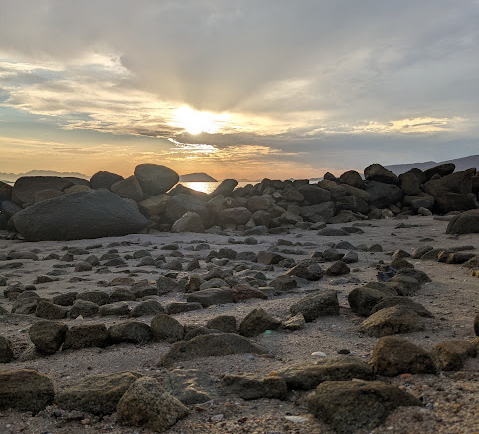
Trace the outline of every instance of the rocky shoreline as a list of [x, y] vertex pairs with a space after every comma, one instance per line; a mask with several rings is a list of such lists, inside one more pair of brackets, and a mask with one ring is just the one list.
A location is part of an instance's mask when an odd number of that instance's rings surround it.
[[[5, 433], [156, 432], [185, 433], [386, 433], [479, 433], [477, 415], [479, 379], [479, 301], [477, 292], [479, 260], [478, 176], [474, 169], [457, 173], [448, 166], [424, 172], [414, 170], [397, 177], [377, 164], [365, 169], [366, 181], [351, 170], [339, 178], [328, 176], [316, 186], [303, 181], [264, 181], [238, 190], [234, 180], [227, 180], [210, 197], [178, 186], [174, 172], [161, 166], [143, 165], [126, 181], [104, 172], [81, 184], [64, 178], [21, 181], [11, 189], [1, 188], [1, 209], [11, 210], [0, 239], [0, 430]], [[88, 205], [99, 198], [117, 209], [113, 223], [103, 225], [108, 207], [96, 215]], [[78, 205], [72, 216], [61, 211]], [[136, 220], [135, 227], [121, 226]]]

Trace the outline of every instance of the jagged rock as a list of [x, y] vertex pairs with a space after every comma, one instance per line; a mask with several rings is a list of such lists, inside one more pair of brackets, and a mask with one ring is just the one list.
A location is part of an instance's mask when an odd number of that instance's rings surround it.
[[8, 363], [14, 359], [13, 347], [11, 341], [7, 338], [3, 336], [0, 336], [0, 363]]
[[51, 321], [39, 321], [30, 327], [28, 331], [30, 339], [41, 353], [48, 354], [54, 354], [60, 347], [64, 341], [68, 328], [67, 324]]
[[62, 319], [66, 317], [68, 311], [67, 307], [56, 305], [46, 300], [40, 300], [37, 305], [35, 312], [36, 316], [44, 319], [53, 320]]
[[438, 175], [442, 177], [446, 176], [453, 173], [455, 169], [455, 164], [451, 163], [443, 163], [445, 164], [438, 165], [428, 169], [424, 171], [425, 180], [427, 180], [431, 179], [434, 175]]
[[397, 305], [392, 307], [382, 309], [373, 314], [362, 323], [360, 327], [360, 331], [371, 336], [380, 337], [388, 335], [418, 331], [424, 330], [425, 326], [423, 319], [412, 310], [402, 305]]
[[246, 338], [236, 334], [222, 333], [215, 333], [197, 336], [189, 341], [183, 341], [172, 344], [168, 352], [163, 356], [159, 362], [159, 366], [169, 367], [178, 362], [186, 360], [191, 360], [199, 357], [220, 356], [242, 353], [254, 353], [263, 354], [265, 351], [253, 344]]
[[134, 174], [143, 191], [146, 195], [153, 196], [165, 193], [173, 187], [179, 180], [179, 176], [176, 172], [169, 168], [161, 165], [151, 164], [140, 164], [135, 167]]
[[296, 288], [297, 284], [296, 280], [292, 277], [288, 275], [280, 275], [271, 281], [269, 284], [272, 288], [274, 288], [276, 293], [280, 293], [287, 292]]
[[55, 402], [61, 408], [68, 410], [74, 410], [87, 412], [100, 415], [106, 415], [114, 412], [118, 402], [123, 395], [129, 388], [141, 375], [134, 372], [123, 372], [119, 373], [92, 375], [80, 380], [75, 384], [59, 392], [56, 397]]
[[319, 419], [328, 424], [339, 434], [352, 434], [361, 429], [368, 432], [383, 423], [391, 412], [401, 406], [422, 406], [421, 401], [399, 388], [380, 381], [368, 382], [340, 381], [328, 381], [319, 385], [317, 389], [308, 396], [307, 400], [309, 412], [313, 414]]
[[13, 370], [0, 373], [0, 410], [4, 410], [13, 409], [21, 411], [27, 411], [38, 412], [42, 410], [47, 406], [53, 403], [55, 394], [52, 380], [47, 376], [36, 371], [28, 369], [21, 369], [19, 370]]
[[479, 233], [479, 210], [478, 209], [474, 210], [470, 210], [453, 217], [449, 222], [446, 231], [447, 234], [460, 234], [475, 233]]
[[216, 397], [218, 393], [215, 384], [215, 380], [211, 377], [209, 373], [195, 369], [174, 369], [168, 373], [168, 375], [164, 382], [165, 389], [172, 395], [178, 399], [185, 405], [190, 405], [199, 404], [210, 401]]
[[109, 338], [112, 343], [119, 343], [126, 342], [138, 344], [143, 344], [151, 341], [152, 337], [152, 333], [150, 327], [146, 324], [141, 322], [135, 321], [128, 321], [113, 325], [108, 329]]
[[261, 308], [256, 308], [248, 313], [246, 316], [241, 322], [239, 326], [239, 333], [244, 336], [248, 337], [252, 337], [262, 333], [268, 330], [275, 330], [281, 325], [281, 321], [273, 317]]
[[117, 195], [105, 190], [96, 190], [89, 192], [84, 192], [65, 195], [35, 204], [17, 213], [13, 218], [16, 229], [29, 241], [56, 240], [65, 240], [106, 237], [111, 236], [120, 236], [141, 231], [148, 224], [146, 218]]
[[157, 290], [157, 294], [159, 295], [163, 295], [172, 292], [185, 292], [185, 287], [173, 279], [164, 276], [160, 276], [156, 282]]
[[171, 343], [179, 341], [183, 339], [185, 331], [183, 325], [181, 324], [175, 319], [169, 315], [165, 314], [158, 314], [152, 319], [151, 324], [151, 331], [154, 339]]
[[113, 184], [125, 178], [121, 176], [110, 172], [104, 171], [99, 171], [92, 176], [90, 180], [90, 184], [92, 189], [99, 189], [103, 188], [106, 189], [110, 189]]
[[295, 331], [303, 329], [305, 326], [305, 319], [302, 313], [299, 313], [282, 322], [282, 325], [283, 329], [290, 331]]
[[105, 324], [83, 324], [70, 327], [66, 333], [63, 349], [78, 349], [90, 347], [105, 347], [107, 344], [109, 335]]
[[464, 363], [468, 357], [474, 357], [476, 354], [476, 349], [470, 342], [463, 340], [451, 340], [441, 342], [434, 346], [431, 352], [432, 358], [438, 370], [449, 371], [459, 370], [463, 367]]
[[255, 374], [246, 374], [236, 375], [225, 375], [222, 380], [223, 392], [239, 395], [243, 399], [259, 399], [263, 398], [276, 399], [286, 399], [288, 390], [284, 379], [277, 375], [269, 375], [265, 377]]
[[350, 269], [346, 263], [341, 260], [337, 261], [331, 265], [325, 270], [325, 274], [331, 276], [337, 276], [347, 274], [350, 272]]
[[374, 372], [381, 375], [390, 376], [395, 376], [403, 373], [418, 374], [422, 373], [426, 374], [435, 372], [435, 367], [430, 354], [421, 348], [399, 337], [393, 336], [385, 336], [380, 339], [376, 345], [373, 351], [369, 362]]
[[141, 201], [144, 197], [144, 193], [136, 177], [135, 176], [131, 176], [127, 178], [118, 181], [111, 186], [110, 189], [112, 192], [123, 198], [131, 199], [137, 202]]
[[338, 358], [327, 359], [317, 364], [311, 365], [301, 365], [291, 366], [279, 371], [279, 375], [285, 380], [289, 390], [299, 389], [302, 390], [309, 390], [314, 388], [326, 381], [347, 381], [355, 378], [365, 380], [374, 380], [374, 374], [371, 367], [365, 362], [355, 358], [347, 358], [342, 357]]
[[118, 421], [123, 424], [134, 426], [143, 426], [157, 432], [162, 432], [172, 426], [179, 420], [187, 416], [188, 412], [188, 408], [176, 398], [169, 394], [155, 379], [148, 377], [144, 377], [135, 381], [120, 399], [116, 407]]
[[338, 295], [336, 291], [328, 289], [322, 289], [303, 298], [291, 306], [290, 310], [293, 315], [300, 313], [302, 313], [306, 321], [310, 322], [321, 316], [335, 315], [339, 315], [339, 308]]

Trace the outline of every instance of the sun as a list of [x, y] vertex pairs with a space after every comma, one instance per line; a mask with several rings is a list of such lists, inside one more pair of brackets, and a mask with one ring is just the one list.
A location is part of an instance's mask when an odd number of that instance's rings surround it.
[[173, 125], [182, 128], [187, 132], [194, 135], [204, 132], [209, 133], [216, 133], [221, 127], [228, 117], [226, 114], [214, 114], [209, 112], [197, 111], [187, 106], [183, 106], [175, 110], [174, 120]]

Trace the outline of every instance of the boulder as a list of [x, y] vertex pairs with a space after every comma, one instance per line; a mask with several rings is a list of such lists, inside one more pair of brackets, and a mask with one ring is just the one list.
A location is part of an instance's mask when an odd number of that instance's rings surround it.
[[133, 307], [129, 314], [131, 318], [136, 318], [141, 316], [156, 315], [162, 313], [164, 313], [164, 309], [161, 303], [155, 300], [145, 300]]
[[460, 234], [475, 233], [479, 233], [479, 209], [467, 211], [453, 217], [449, 222], [446, 231], [447, 234]]
[[110, 188], [111, 191], [116, 194], [123, 198], [127, 199], [131, 199], [137, 202], [142, 201], [144, 194], [136, 177], [134, 176], [129, 177], [121, 180], [113, 184]]
[[66, 333], [63, 349], [73, 349], [75, 350], [90, 347], [106, 347], [108, 340], [108, 332], [105, 324], [83, 324], [70, 327]]
[[233, 191], [238, 184], [238, 181], [237, 181], [233, 179], [224, 179], [220, 184], [214, 191], [215, 192], [211, 193], [211, 197], [222, 196], [226, 197], [230, 197], [232, 195]]
[[50, 190], [62, 191], [66, 188], [70, 187], [74, 185], [70, 180], [64, 178], [52, 176], [26, 176], [18, 179], [15, 183], [12, 192], [12, 201], [18, 205], [22, 206], [24, 204], [33, 204], [35, 201], [35, 194], [43, 190]]
[[160, 384], [157, 380], [149, 377], [145, 377], [137, 379], [120, 399], [116, 408], [118, 422], [126, 425], [137, 426], [143, 426], [153, 431], [160, 432], [164, 431], [172, 426], [179, 420], [187, 416], [188, 412], [188, 408], [176, 398], [169, 394]]
[[348, 301], [352, 311], [361, 316], [367, 316], [371, 315], [373, 308], [386, 297], [394, 296], [398, 293], [393, 289], [385, 290], [364, 286], [353, 289], [348, 296]]
[[421, 401], [410, 394], [397, 387], [380, 381], [368, 382], [342, 381], [328, 381], [319, 385], [316, 390], [307, 397], [308, 411], [319, 419], [328, 424], [339, 434], [353, 434], [359, 430], [367, 432], [384, 423], [390, 413], [400, 406], [422, 406]]
[[442, 177], [438, 179], [430, 180], [424, 184], [424, 191], [437, 199], [444, 193], [468, 194], [472, 192], [472, 172], [468, 171], [459, 171]]
[[150, 328], [147, 324], [137, 321], [128, 321], [113, 325], [108, 329], [109, 339], [112, 343], [120, 343], [125, 342], [139, 344], [144, 344], [152, 340], [152, 333]]
[[293, 315], [300, 313], [302, 313], [306, 321], [310, 322], [321, 316], [335, 315], [339, 315], [339, 308], [338, 295], [336, 291], [329, 289], [320, 289], [320, 290], [308, 295], [292, 305], [290, 310]]
[[0, 364], [3, 363], [8, 363], [14, 359], [13, 347], [11, 341], [7, 338], [3, 336], [0, 336]]
[[175, 319], [169, 315], [165, 314], [158, 314], [152, 319], [150, 327], [151, 329], [152, 335], [155, 340], [164, 341], [171, 343], [179, 341], [183, 339], [185, 331], [183, 325], [181, 324]]
[[[407, 171], [409, 172], [404, 173], [399, 176], [400, 185], [401, 191], [402, 189], [404, 195], [415, 196], [420, 193], [420, 188], [423, 176], [419, 176], [416, 172], [412, 171]], [[422, 171], [421, 174], [422, 175]]]
[[196, 197], [185, 194], [179, 194], [168, 198], [166, 211], [166, 215], [170, 222], [173, 223], [184, 216], [188, 212], [194, 212], [200, 216], [204, 226], [209, 226], [210, 220], [210, 214], [206, 202]]
[[39, 352], [46, 354], [54, 354], [64, 342], [66, 334], [68, 330], [68, 326], [65, 323], [43, 320], [45, 321], [39, 321], [31, 326], [28, 332], [31, 340]]
[[200, 303], [204, 307], [208, 307], [213, 305], [229, 303], [234, 303], [234, 295], [233, 290], [229, 289], [217, 288], [209, 288], [192, 293], [187, 296], [187, 301]]
[[357, 188], [361, 188], [363, 186], [364, 182], [364, 181], [361, 176], [358, 172], [354, 170], [350, 170], [350, 171], [345, 172], [338, 178], [344, 183]]
[[11, 408], [16, 410], [23, 411], [39, 412], [49, 405], [53, 403], [55, 394], [52, 380], [47, 376], [36, 371], [28, 369], [7, 371], [0, 373], [0, 410], [5, 411]]
[[277, 375], [272, 374], [265, 377], [255, 374], [232, 374], [223, 376], [221, 384], [224, 392], [234, 394], [246, 400], [251, 399], [260, 399], [264, 398], [271, 399], [286, 399], [288, 390], [284, 379]]
[[364, 173], [366, 180], [371, 181], [376, 181], [381, 183], [397, 185], [399, 181], [398, 177], [391, 171], [379, 164], [372, 164], [364, 169]]
[[210, 401], [215, 398], [218, 394], [215, 384], [214, 378], [207, 372], [195, 369], [173, 369], [168, 375], [163, 384], [166, 390], [172, 395], [181, 401], [185, 405], [191, 405], [204, 403]]
[[315, 205], [331, 201], [331, 193], [327, 190], [315, 185], [307, 184], [309, 185], [304, 185], [298, 188], [298, 190], [303, 196], [306, 201], [311, 205]]
[[438, 370], [447, 371], [453, 371], [460, 370], [463, 366], [467, 358], [476, 356], [476, 350], [474, 346], [471, 342], [464, 340], [451, 340], [441, 342], [435, 345], [432, 350], [431, 353], [432, 358]]
[[43, 190], [35, 192], [34, 197], [33, 203], [41, 202], [41, 201], [49, 199], [56, 197], [61, 196], [64, 194], [62, 191], [51, 189], [45, 189], [47, 190]]
[[473, 327], [474, 328], [474, 332], [476, 336], [479, 336], [479, 313], [475, 315]]
[[435, 372], [435, 366], [429, 353], [416, 345], [396, 336], [385, 336], [380, 339], [373, 350], [369, 363], [375, 373], [386, 376], [395, 376], [403, 373], [416, 374], [431, 374]]
[[165, 213], [167, 208], [168, 196], [164, 194], [163, 195], [153, 196], [143, 200], [137, 204], [140, 212], [147, 217], [151, 217], [151, 216]]
[[17, 213], [13, 218], [15, 226], [20, 234], [30, 241], [57, 240], [66, 240], [115, 236], [120, 236], [141, 231], [148, 223], [147, 219], [140, 213], [115, 194], [105, 190], [94, 190], [90, 192], [76, 193], [62, 196], [41, 202], [31, 206]]
[[207, 327], [211, 329], [218, 330], [225, 333], [236, 333], [237, 325], [236, 318], [231, 315], [221, 315], [211, 319], [207, 323]]
[[276, 330], [281, 325], [281, 321], [273, 317], [261, 308], [256, 308], [248, 313], [245, 317], [241, 322], [239, 326], [239, 333], [244, 336], [248, 337], [252, 337], [260, 334], [264, 332], [272, 330]]
[[96, 316], [99, 312], [99, 305], [91, 301], [85, 300], [76, 300], [71, 308], [68, 315], [72, 318], [76, 318], [80, 316], [85, 317], [91, 317]]
[[151, 164], [141, 164], [135, 167], [134, 174], [143, 191], [146, 195], [153, 196], [165, 193], [170, 190], [173, 186], [179, 182], [179, 176], [176, 172], [169, 168], [161, 165]]
[[245, 225], [251, 218], [253, 214], [245, 207], [235, 207], [233, 208], [228, 208], [223, 210], [218, 213], [218, 220], [221, 225], [226, 225], [230, 224], [239, 225]]
[[447, 163], [439, 165], [438, 165], [428, 169], [424, 171], [425, 180], [430, 180], [433, 176], [438, 175], [442, 177], [446, 176], [453, 173], [455, 169], [455, 164], [451, 163]]
[[90, 180], [90, 185], [92, 189], [110, 189], [112, 185], [119, 181], [125, 179], [121, 176], [107, 171], [99, 171], [92, 176]]
[[402, 196], [402, 190], [395, 185], [374, 181], [368, 181], [366, 188], [366, 192], [370, 194], [370, 205], [381, 209], [386, 208], [390, 205], [395, 203], [401, 200]]
[[35, 315], [38, 317], [50, 320], [56, 320], [65, 318], [67, 314], [68, 310], [66, 307], [62, 306], [56, 305], [46, 300], [40, 300], [37, 305], [35, 311]]
[[0, 182], [0, 203], [4, 201], [11, 201], [13, 187], [5, 182], [1, 181]]
[[196, 337], [188, 341], [183, 341], [172, 344], [169, 350], [159, 361], [159, 366], [170, 367], [176, 363], [201, 357], [217, 356], [221, 356], [233, 354], [248, 353], [252, 353], [263, 354], [265, 351], [252, 343], [246, 338], [236, 334], [224, 333], [214, 333], [212, 334], [204, 334]]
[[[413, 311], [420, 316], [425, 317], [432, 318], [434, 315], [429, 311], [421, 304], [412, 300], [412, 299], [408, 297], [393, 295], [395, 296], [388, 296], [382, 299], [375, 304], [371, 310], [370, 314], [376, 313], [378, 311], [382, 309], [392, 307], [398, 305], [403, 305], [409, 309]], [[395, 290], [391, 287], [391, 291], [395, 292]]]
[[123, 395], [129, 388], [141, 375], [134, 372], [123, 372], [119, 373], [92, 375], [80, 380], [73, 385], [59, 392], [56, 397], [55, 402], [61, 408], [68, 410], [82, 411], [100, 415], [107, 415], [112, 413], [116, 410], [116, 406], [118, 402]]
[[189, 232], [202, 233], [205, 229], [201, 218], [198, 213], [189, 211], [187, 212], [179, 219], [172, 225], [171, 232], [176, 233], [185, 232]]
[[444, 192], [437, 196], [435, 201], [437, 209], [441, 213], [446, 214], [453, 211], [464, 211], [473, 210], [479, 207], [476, 195], [471, 193], [467, 194], [455, 193], [448, 192]]
[[302, 216], [305, 221], [313, 223], [326, 222], [330, 220], [334, 216], [335, 212], [335, 206], [332, 201], [328, 201], [317, 205], [313, 205], [301, 207], [300, 212], [301, 218]]
[[397, 305], [392, 307], [381, 309], [362, 322], [360, 328], [360, 332], [366, 333], [368, 336], [380, 337], [388, 335], [418, 331], [422, 331], [425, 327], [424, 320], [412, 310], [403, 305]]

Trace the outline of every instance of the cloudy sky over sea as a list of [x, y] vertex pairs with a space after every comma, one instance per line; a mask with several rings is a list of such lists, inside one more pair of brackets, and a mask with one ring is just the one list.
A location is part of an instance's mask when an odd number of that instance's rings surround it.
[[338, 174], [347, 169], [361, 169], [373, 162], [392, 164], [457, 158], [479, 153], [479, 1], [475, 0], [261, 0], [0, 0], [0, 172], [25, 172], [34, 168], [82, 172], [89, 175], [103, 169], [129, 176], [138, 163], [150, 162], [168, 166], [180, 173], [205, 172], [217, 178], [289, 178], [320, 177], [328, 170]]

